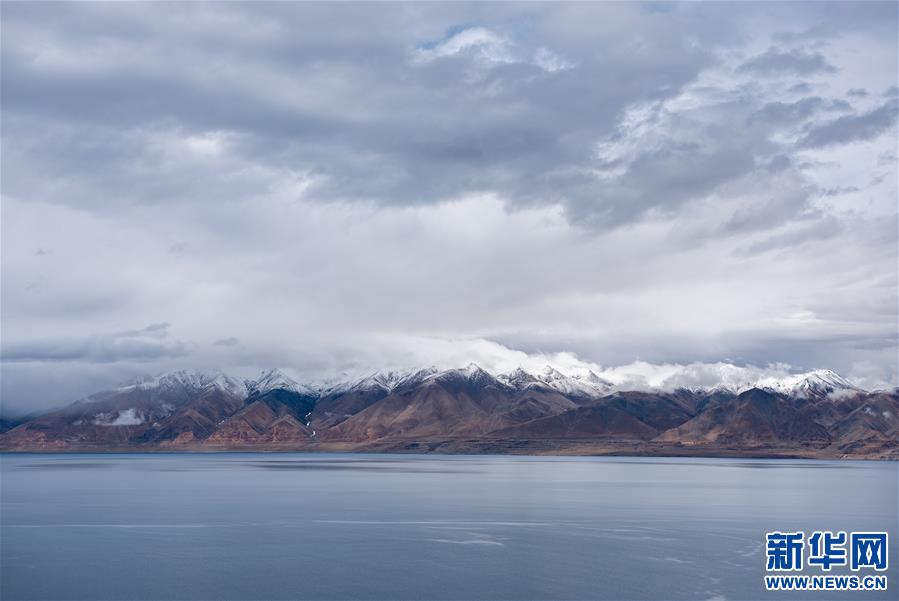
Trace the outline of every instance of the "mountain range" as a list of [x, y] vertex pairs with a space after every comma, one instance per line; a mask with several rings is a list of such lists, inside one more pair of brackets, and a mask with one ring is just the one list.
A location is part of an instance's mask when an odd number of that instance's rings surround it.
[[362, 377], [315, 385], [300, 383], [274, 368], [249, 381], [217, 371], [178, 371], [138, 379], [117, 388], [93, 394], [66, 407], [22, 420], [0, 422], [0, 450], [17, 451], [293, 450], [414, 452], [767, 456], [876, 458], [899, 459], [899, 390], [865, 391], [828, 369], [781, 378], [768, 378], [740, 384], [655, 390], [626, 390], [592, 372], [567, 374], [551, 366], [535, 373], [521, 368], [495, 375], [472, 363], [460, 369], [425, 368], [378, 372]]

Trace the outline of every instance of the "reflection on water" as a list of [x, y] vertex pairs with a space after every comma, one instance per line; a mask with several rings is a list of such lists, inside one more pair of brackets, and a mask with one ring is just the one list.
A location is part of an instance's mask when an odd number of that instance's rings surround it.
[[[770, 530], [890, 530], [891, 557], [896, 558], [898, 465], [892, 463], [761, 460], [290, 454], [100, 454], [92, 455], [1, 455], [0, 599], [777, 599], [763, 589], [764, 533]], [[864, 594], [865, 599], [895, 599], [896, 560], [889, 573], [892, 591]], [[820, 598], [793, 594], [789, 598]]]

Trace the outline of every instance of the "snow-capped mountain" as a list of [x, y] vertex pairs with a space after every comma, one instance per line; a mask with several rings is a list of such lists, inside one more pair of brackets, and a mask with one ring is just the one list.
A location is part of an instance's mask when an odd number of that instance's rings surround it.
[[523, 390], [531, 386], [537, 385], [543, 382], [532, 374], [519, 367], [507, 373], [498, 375], [497, 379], [509, 386], [518, 390]]
[[466, 366], [461, 368], [450, 369], [439, 371], [424, 378], [418, 384], [426, 383], [430, 380], [443, 385], [457, 388], [461, 386], [468, 388], [480, 389], [484, 390], [494, 388], [507, 388], [506, 384], [493, 375], [474, 363], [470, 363]]
[[177, 370], [154, 376], [147, 376], [138, 378], [119, 388], [122, 391], [133, 389], [149, 390], [160, 389], [195, 391], [200, 391], [211, 388], [217, 388], [235, 396], [246, 396], [247, 390], [245, 383], [218, 370]]
[[218, 370], [181, 370], [135, 379], [117, 390], [143, 389], [200, 391], [211, 387], [220, 389], [232, 395], [242, 397], [280, 389], [307, 396], [320, 396], [379, 390], [389, 392], [401, 387], [415, 386], [431, 379], [456, 377], [465, 379], [495, 382], [516, 390], [544, 386], [568, 396], [596, 398], [618, 391], [637, 390], [670, 390], [679, 389], [696, 393], [705, 392], [726, 392], [738, 394], [754, 387], [790, 396], [805, 398], [854, 393], [863, 391], [832, 370], [822, 369], [796, 374], [728, 380], [707, 385], [677, 386], [664, 382], [657, 386], [632, 384], [627, 380], [616, 384], [592, 371], [566, 374], [559, 368], [549, 365], [538, 371], [528, 371], [521, 366], [506, 373], [493, 374], [474, 363], [461, 368], [441, 369], [434, 366], [378, 371], [362, 377], [332, 380], [326, 385], [314, 385], [297, 381], [276, 368], [265, 370], [256, 378], [241, 381]]
[[255, 394], [259, 395], [264, 394], [273, 390], [285, 390], [299, 394], [309, 396], [314, 396], [318, 394], [314, 388], [308, 385], [300, 383], [291, 378], [276, 368], [263, 371], [259, 377], [254, 380], [246, 380], [245, 384], [248, 394]]
[[826, 369], [819, 369], [805, 373], [793, 375], [781, 378], [764, 378], [754, 383], [752, 387], [765, 389], [792, 396], [807, 398], [814, 396], [825, 396], [842, 393], [861, 392], [861, 389], [855, 386], [834, 371]]
[[591, 371], [584, 376], [575, 375], [571, 376], [566, 375], [548, 364], [537, 377], [542, 381], [563, 394], [577, 396], [593, 397], [607, 394], [612, 388], [612, 384], [601, 378]]
[[376, 390], [391, 391], [402, 385], [413, 385], [421, 382], [440, 373], [438, 368], [432, 366], [428, 367], [419, 367], [406, 370], [394, 370], [378, 371], [356, 379], [351, 379], [341, 382], [332, 383], [322, 389], [322, 395], [330, 395], [343, 394], [349, 392], [363, 392]]
[[553, 366], [547, 365], [540, 371], [533, 374], [520, 367], [505, 374], [500, 374], [497, 378], [502, 382], [517, 390], [523, 390], [535, 387], [546, 387], [566, 395], [587, 398], [599, 397], [610, 392], [613, 387], [611, 383], [601, 378], [591, 371], [584, 374], [566, 375]]
[[722, 365], [704, 372], [688, 366], [666, 366], [660, 377], [641, 377], [616, 370], [568, 372], [550, 364], [535, 372], [522, 367], [496, 375], [473, 363], [457, 369], [430, 367], [376, 372], [361, 378], [346, 378], [327, 388], [302, 383], [275, 369], [265, 370], [255, 379], [242, 381], [218, 371], [181, 370], [135, 380], [124, 386], [97, 393], [56, 411], [33, 417], [0, 435], [0, 448], [22, 450], [145, 449], [192, 448], [203, 450], [228, 449], [441, 449], [464, 452], [507, 448], [516, 453], [532, 444], [541, 449], [619, 448], [626, 452], [638, 444], [677, 454], [682, 445], [728, 449], [777, 448], [778, 452], [823, 453], [827, 456], [880, 454], [899, 457], [899, 395], [894, 391], [865, 392], [829, 369], [786, 375], [775, 367], [766, 371]]

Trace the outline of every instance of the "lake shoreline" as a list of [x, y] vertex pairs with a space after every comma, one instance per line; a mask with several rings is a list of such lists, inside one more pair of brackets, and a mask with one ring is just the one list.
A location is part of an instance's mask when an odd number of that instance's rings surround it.
[[0, 448], [0, 453], [71, 454], [84, 453], [136, 453], [157, 454], [180, 453], [214, 454], [221, 453], [318, 453], [465, 456], [479, 455], [490, 456], [613, 457], [702, 458], [785, 459], [892, 461], [899, 461], [899, 448], [867, 452], [834, 454], [830, 448], [810, 445], [802, 447], [755, 447], [747, 448], [704, 445], [688, 445], [576, 440], [567, 441], [549, 440], [522, 441], [455, 439], [433, 440], [405, 440], [399, 439], [360, 444], [332, 442], [328, 443], [228, 445], [124, 445], [120, 446], [80, 444], [51, 444], [39, 447]]

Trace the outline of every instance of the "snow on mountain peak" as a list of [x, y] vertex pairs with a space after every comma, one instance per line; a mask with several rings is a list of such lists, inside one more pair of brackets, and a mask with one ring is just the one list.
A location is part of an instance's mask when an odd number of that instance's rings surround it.
[[590, 370], [586, 374], [567, 375], [551, 365], [547, 365], [535, 374], [519, 367], [506, 374], [498, 376], [499, 380], [514, 388], [523, 389], [537, 385], [542, 385], [564, 394], [569, 394], [584, 397], [597, 397], [607, 393], [611, 387], [611, 383], [601, 378]]
[[433, 379], [445, 382], [459, 382], [463, 381], [473, 384], [480, 384], [487, 385], [498, 382], [495, 377], [475, 363], [470, 363], [463, 368], [447, 369], [435, 374]]
[[122, 390], [127, 389], [138, 388], [143, 390], [180, 388], [192, 391], [198, 391], [209, 388], [216, 388], [237, 396], [245, 396], [247, 392], [246, 385], [239, 380], [227, 375], [220, 370], [177, 370], [157, 375], [138, 378], [121, 388]]
[[817, 369], [811, 371], [780, 378], [764, 378], [755, 383], [756, 387], [768, 389], [777, 392], [800, 397], [818, 396], [857, 391], [861, 390], [834, 371], [827, 369]]
[[540, 382], [534, 375], [526, 371], [522, 367], [518, 367], [506, 374], [499, 374], [498, 379], [506, 384], [511, 386], [514, 388], [524, 388], [534, 384]]
[[435, 366], [427, 366], [429, 367], [415, 368], [410, 370], [401, 378], [400, 383], [407, 385], [419, 383], [438, 374], [441, 371]]
[[542, 379], [547, 380], [556, 380], [563, 379], [567, 377], [558, 370], [552, 366], [547, 364], [541, 371], [539, 375]]
[[460, 371], [470, 378], [477, 378], [491, 375], [474, 362], [471, 362], [464, 368]]
[[574, 377], [594, 384], [601, 385], [606, 387], [610, 387], [611, 383], [597, 375], [594, 371], [588, 369], [587, 373], [580, 376], [575, 375]]
[[565, 373], [555, 366], [547, 365], [534, 372], [520, 366], [506, 373], [495, 374], [474, 363], [470, 363], [464, 367], [453, 369], [439, 369], [433, 366], [409, 369], [377, 371], [361, 378], [351, 379], [344, 376], [327, 384], [314, 387], [298, 382], [277, 369], [264, 370], [256, 379], [243, 381], [231, 377], [218, 370], [178, 370], [155, 376], [136, 379], [122, 388], [165, 389], [176, 391], [199, 391], [212, 387], [240, 397], [281, 389], [311, 396], [341, 394], [349, 391], [380, 390], [391, 392], [400, 386], [413, 386], [435, 378], [460, 378], [475, 384], [489, 385], [498, 382], [519, 391], [534, 386], [544, 386], [566, 395], [597, 398], [615, 391], [638, 390], [670, 390], [681, 389], [699, 392], [725, 391], [736, 394], [752, 388], [759, 388], [796, 397], [819, 398], [843, 394], [853, 394], [861, 390], [831, 369], [819, 369], [790, 375], [782, 365], [769, 368], [741, 367], [730, 364], [677, 365], [655, 366], [640, 364], [602, 370], [598, 373], [589, 369], [579, 369]]
[[380, 389], [391, 391], [401, 385], [409, 385], [418, 383], [439, 373], [437, 367], [430, 366], [426, 367], [418, 367], [406, 370], [394, 370], [378, 371], [357, 379], [351, 380], [331, 386], [324, 391], [325, 394], [338, 394], [350, 391], [360, 391]]
[[300, 394], [311, 395], [315, 394], [314, 390], [308, 386], [300, 383], [294, 380], [276, 368], [272, 368], [261, 373], [260, 377], [255, 380], [246, 382], [246, 387], [250, 393], [254, 393], [263, 394], [273, 390], [286, 390]]

